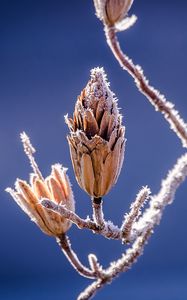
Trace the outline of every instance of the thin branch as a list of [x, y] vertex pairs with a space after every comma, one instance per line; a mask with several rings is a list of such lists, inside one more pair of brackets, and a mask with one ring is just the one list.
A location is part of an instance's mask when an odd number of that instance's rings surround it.
[[61, 235], [61, 236], [57, 238], [57, 242], [61, 248], [68, 260], [77, 272], [84, 277], [93, 279], [97, 278], [98, 274], [97, 274], [92, 270], [89, 269], [83, 265], [82, 264], [79, 260], [77, 256], [73, 250], [72, 251], [71, 244], [69, 238], [65, 235]]
[[102, 267], [99, 263], [97, 257], [96, 258], [95, 254], [89, 254], [88, 258], [90, 266], [93, 271], [97, 276], [97, 278], [104, 278], [106, 276], [105, 272]]
[[132, 242], [138, 236], [142, 235], [147, 229], [159, 224], [164, 210], [167, 205], [172, 203], [174, 199], [177, 190], [179, 186], [180, 186], [187, 176], [187, 153], [179, 158], [177, 162], [172, 169], [168, 174], [165, 180], [162, 181], [161, 188], [157, 195], [152, 196], [149, 207], [138, 221], [132, 227], [130, 239]]
[[137, 260], [143, 253], [144, 247], [152, 233], [153, 233], [152, 228], [148, 228], [142, 235], [137, 238], [130, 249], [127, 249], [126, 253], [122, 255], [122, 257], [115, 262], [112, 263], [110, 267], [106, 270], [106, 273], [111, 281], [122, 272], [124, 272], [128, 271]]
[[180, 116], [177, 110], [174, 109], [174, 104], [173, 104], [165, 99], [164, 95], [160, 94], [160, 92], [151, 86], [150, 87], [149, 82], [144, 75], [141, 67], [134, 64], [132, 60], [126, 55], [122, 51], [116, 35], [115, 28], [105, 26], [105, 31], [107, 42], [116, 59], [117, 59], [121, 67], [129, 73], [134, 79], [136, 85], [141, 93], [145, 95], [150, 102], [155, 108], [156, 111], [160, 111], [164, 116], [169, 123], [171, 128], [181, 140], [183, 147], [187, 147], [187, 125], [184, 121]]
[[105, 223], [103, 211], [102, 206], [103, 202], [101, 198], [95, 198], [95, 196], [92, 200], [93, 215], [93, 219], [96, 224], [101, 228], [104, 228], [105, 227]]
[[33, 155], [36, 151], [32, 145], [29, 138], [25, 132], [24, 132], [20, 134], [20, 137], [23, 145], [24, 151], [28, 158], [30, 162], [31, 166], [31, 167], [33, 170], [35, 174], [37, 174], [40, 179], [43, 180], [43, 177], [41, 173], [35, 160], [34, 155]]
[[92, 221], [89, 218], [85, 220], [80, 218], [77, 214], [72, 211], [68, 209], [67, 209], [65, 205], [59, 205], [55, 203], [55, 202], [48, 199], [44, 199], [44, 197], [41, 201], [41, 205], [50, 210], [54, 211], [58, 213], [64, 217], [68, 219], [73, 223], [77, 225], [78, 228], [82, 229], [84, 228], [89, 229], [95, 231], [99, 230], [96, 224]]
[[79, 296], [76, 300], [87, 300], [93, 298], [93, 297], [98, 291], [100, 289], [105, 285], [110, 283], [122, 272], [126, 272], [137, 260], [140, 255], [142, 255], [144, 247], [147, 242], [149, 237], [151, 234], [151, 230], [147, 230], [144, 235], [141, 235], [143, 236], [137, 238], [137, 239], [132, 246], [132, 248], [127, 250], [125, 254], [123, 254], [121, 258], [115, 262], [112, 263], [110, 267], [106, 270], [106, 274], [104, 278], [100, 278], [87, 287]]
[[137, 195], [135, 200], [131, 205], [130, 209], [131, 209], [129, 214], [127, 214], [121, 228], [122, 233], [122, 237], [124, 240], [124, 242], [128, 243], [130, 242], [129, 237], [130, 237], [133, 224], [137, 221], [138, 217], [140, 217], [141, 211], [140, 211], [143, 205], [144, 205], [150, 194], [150, 189], [146, 186], [142, 188]]
[[48, 199], [42, 199], [41, 201], [41, 205], [50, 210], [54, 211], [58, 213], [69, 220], [76, 225], [81, 229], [85, 228], [94, 231], [94, 233], [100, 234], [109, 239], [121, 239], [121, 230], [111, 222], [110, 221], [106, 222], [105, 223], [104, 228], [99, 226], [88, 218], [86, 220], [82, 219], [75, 213], [68, 209], [64, 206], [62, 205], [58, 205], [54, 202]]
[[89, 285], [78, 297], [77, 300], [85, 300], [92, 299], [97, 292], [105, 285], [105, 283], [102, 279], [98, 279], [98, 280]]

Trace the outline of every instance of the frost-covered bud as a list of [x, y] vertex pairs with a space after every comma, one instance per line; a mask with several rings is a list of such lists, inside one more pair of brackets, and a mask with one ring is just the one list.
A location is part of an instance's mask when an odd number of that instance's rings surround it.
[[77, 181], [81, 188], [85, 190], [90, 196], [97, 198], [101, 197], [108, 193], [111, 188], [117, 181], [122, 165], [124, 157], [124, 150], [125, 140], [124, 136], [125, 132], [125, 128], [122, 124], [122, 117], [119, 113], [116, 97], [110, 89], [103, 68], [96, 68], [91, 70], [91, 79], [83, 90], [76, 103], [73, 119], [67, 117], [65, 118], [70, 130], [70, 134], [68, 138], [71, 156], [72, 161]]
[[133, 0], [94, 0], [94, 3], [96, 11], [97, 16], [104, 24], [109, 26], [113, 26], [117, 23], [122, 21], [126, 16], [133, 2]]
[[49, 199], [59, 204], [64, 205], [70, 210], [75, 211], [73, 194], [69, 180], [66, 174], [67, 169], [62, 167], [60, 164], [52, 165], [52, 170], [50, 175], [46, 179], [40, 178], [42, 177], [35, 173], [30, 174], [30, 185], [25, 181], [17, 179], [15, 185], [15, 190], [8, 188], [5, 190], [10, 193], [16, 202], [22, 209], [40, 228], [43, 232], [49, 235], [54, 236], [59, 236], [64, 233], [69, 229], [71, 225], [70, 221], [64, 218], [57, 213], [50, 211], [45, 208], [40, 204], [40, 199], [45, 198]]

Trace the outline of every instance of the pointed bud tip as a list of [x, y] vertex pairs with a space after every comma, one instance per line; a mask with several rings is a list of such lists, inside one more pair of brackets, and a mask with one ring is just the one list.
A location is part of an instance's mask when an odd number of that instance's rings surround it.
[[[110, 82], [108, 81], [106, 73], [103, 67], [96, 67], [90, 70], [90, 75], [91, 79], [89, 80], [85, 89], [85, 94], [88, 98], [87, 100], [89, 101], [89, 97], [90, 99], [91, 102], [93, 98], [92, 97], [93, 96], [98, 100], [103, 97], [105, 100], [110, 102], [110, 106], [114, 100], [117, 100], [114, 93], [111, 91], [110, 86]], [[91, 96], [90, 98], [89, 95]]]
[[92, 69], [91, 68], [90, 74], [91, 72], [91, 81], [99, 83], [106, 86], [107, 87], [111, 84], [108, 81], [106, 73], [103, 67], [96, 67]]
[[96, 68], [92, 68], [90, 71], [91, 75], [91, 77], [101, 78], [102, 80], [106, 79], [106, 75], [105, 71], [103, 67], [94, 67]]

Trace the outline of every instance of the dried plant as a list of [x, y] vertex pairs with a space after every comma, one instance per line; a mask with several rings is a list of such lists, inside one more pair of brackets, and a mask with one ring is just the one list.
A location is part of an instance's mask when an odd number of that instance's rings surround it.
[[111, 91], [107, 82], [104, 70], [99, 68], [96, 68], [91, 71], [91, 79], [83, 90], [78, 98], [75, 106], [74, 119], [65, 118], [70, 130], [70, 135], [68, 138], [70, 149], [71, 157], [77, 181], [82, 188], [93, 198], [99, 198], [107, 194], [110, 190], [111, 186], [115, 184], [119, 175], [123, 161], [124, 155], [124, 149], [125, 141], [124, 136], [125, 128], [121, 125], [122, 121], [122, 117], [119, 113], [115, 96]]
[[[137, 260], [139, 256], [143, 253], [144, 247], [152, 233], [155, 226], [159, 224], [165, 207], [173, 201], [176, 191], [187, 175], [187, 153], [181, 156], [162, 182], [160, 190], [156, 195], [151, 195], [150, 189], [146, 186], [141, 188], [130, 208], [129, 213], [125, 215], [120, 228], [105, 219], [102, 206], [102, 197], [108, 193], [113, 185], [116, 184], [124, 158], [125, 136], [125, 128], [122, 124], [122, 117], [119, 113], [117, 100], [110, 88], [103, 68], [94, 68], [91, 72], [91, 78], [76, 101], [73, 118], [64, 117], [70, 131], [68, 139], [73, 167], [78, 184], [91, 198], [93, 211], [93, 216], [82, 219], [75, 213], [74, 199], [69, 180], [66, 174], [66, 169], [59, 164], [53, 165], [51, 175], [44, 179], [33, 156], [35, 151], [25, 133], [21, 134], [21, 138], [25, 152], [30, 161], [33, 172], [30, 177], [30, 185], [17, 178], [14, 191], [11, 187], [7, 189], [17, 203], [41, 229], [46, 234], [54, 236], [68, 260], [81, 276], [95, 280], [79, 295], [78, 300], [90, 299], [105, 285], [112, 282], [121, 272], [126, 272]], [[140, 66], [135, 65], [122, 51], [116, 35], [118, 31], [125, 30], [134, 24], [136, 20], [135, 16], [128, 17], [127, 14], [134, 0], [94, 0], [97, 16], [103, 23], [107, 42], [112, 52], [122, 68], [132, 76], [140, 92], [144, 94], [157, 111], [162, 113], [172, 129], [182, 142], [183, 147], [187, 148], [187, 126], [172, 103], [168, 101], [156, 89], [149, 85]], [[119, 259], [111, 263], [109, 267], [104, 269], [94, 254], [88, 254], [89, 267], [84, 266], [72, 249], [67, 233], [73, 222], [80, 229], [87, 229], [108, 239], [116, 239], [128, 245], [128, 249], [123, 253]], [[141, 212], [145, 201], [149, 201], [148, 208]]]

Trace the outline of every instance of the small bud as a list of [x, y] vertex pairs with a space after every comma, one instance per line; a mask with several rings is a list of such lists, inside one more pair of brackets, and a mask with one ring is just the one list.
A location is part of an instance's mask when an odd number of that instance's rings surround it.
[[91, 78], [87, 85], [83, 90], [76, 103], [73, 119], [65, 117], [66, 122], [70, 130], [70, 135], [68, 139], [72, 161], [77, 181], [81, 188], [85, 190], [90, 196], [97, 198], [106, 195], [117, 180], [123, 163], [125, 139], [124, 140], [125, 128], [122, 124], [122, 117], [119, 112], [115, 96], [109, 87], [103, 68], [96, 68], [91, 71]]
[[120, 22], [126, 17], [129, 10], [133, 2], [133, 0], [94, 0], [95, 10], [96, 8], [96, 13], [98, 17], [105, 25], [109, 26], [113, 26], [117, 23]]
[[30, 184], [23, 180], [17, 179], [15, 185], [15, 190], [7, 187], [6, 191], [10, 193], [13, 198], [16, 202], [21, 208], [40, 228], [43, 232], [49, 235], [54, 236], [59, 236], [65, 233], [71, 226], [71, 222], [67, 219], [59, 215], [58, 213], [48, 210], [41, 205], [40, 201], [42, 198], [46, 198], [55, 202], [58, 204], [64, 205], [70, 210], [74, 211], [75, 209], [73, 194], [69, 180], [66, 174], [67, 169], [62, 167], [59, 163], [52, 166], [52, 170], [50, 176], [45, 179], [43, 178], [39, 169], [34, 159], [33, 154], [28, 136], [24, 132], [21, 136], [24, 147], [25, 152], [31, 161], [31, 165], [34, 171], [30, 176]]

